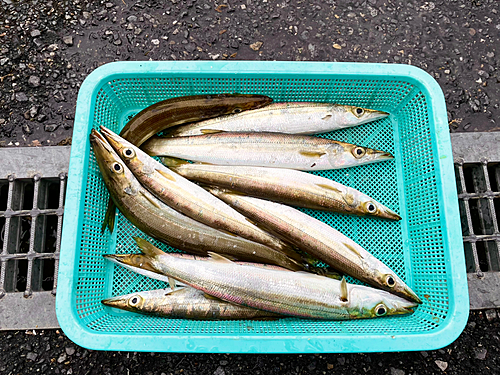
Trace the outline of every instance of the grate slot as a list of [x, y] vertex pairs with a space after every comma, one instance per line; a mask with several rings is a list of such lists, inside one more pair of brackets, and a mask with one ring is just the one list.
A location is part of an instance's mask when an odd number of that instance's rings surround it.
[[[470, 293], [471, 308], [475, 309], [500, 307], [500, 291], [498, 287], [500, 280], [500, 240], [499, 225], [500, 199], [500, 149], [498, 145], [498, 136], [493, 133], [479, 133], [474, 134], [452, 134], [452, 140], [455, 163], [455, 169], [463, 236]], [[484, 156], [488, 154], [488, 160]]]

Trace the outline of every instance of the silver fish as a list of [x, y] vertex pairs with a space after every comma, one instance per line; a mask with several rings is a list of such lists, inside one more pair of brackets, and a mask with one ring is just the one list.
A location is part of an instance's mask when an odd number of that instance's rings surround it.
[[325, 103], [303, 102], [289, 102], [285, 103], [274, 103], [262, 108], [224, 116], [191, 124], [181, 126], [171, 129], [166, 136], [171, 137], [179, 137], [215, 133], [221, 131], [244, 132], [275, 132], [293, 134], [313, 134], [329, 132], [335, 130], [356, 126], [388, 116], [386, 112], [348, 105]]
[[401, 220], [400, 216], [392, 210], [359, 191], [323, 177], [300, 171], [288, 169], [247, 166], [222, 166], [202, 164], [198, 164], [169, 160], [170, 169], [191, 180], [202, 183], [226, 188], [244, 193], [248, 195], [300, 207], [363, 216], [371, 216], [393, 220]]
[[154, 137], [143, 144], [142, 149], [152, 156], [168, 156], [205, 163], [220, 165], [236, 165], [257, 166], [306, 170], [322, 170], [344, 168], [361, 165], [393, 159], [392, 155], [386, 152], [338, 141], [309, 136], [275, 133], [265, 133], [223, 132], [221, 133], [173, 138]]
[[173, 290], [169, 288], [161, 290], [143, 291], [115, 297], [109, 298], [102, 301], [104, 305], [132, 312], [169, 318], [174, 318], [200, 320], [234, 320], [253, 319], [282, 318], [283, 316], [265, 311], [255, 309], [226, 302], [206, 295], [203, 291], [188, 287]]
[[306, 318], [346, 320], [350, 319], [369, 318], [412, 313], [416, 304], [384, 291], [360, 285], [347, 284], [344, 278], [340, 281], [325, 277], [301, 272], [281, 271], [238, 265], [219, 255], [211, 253], [213, 261], [203, 262], [176, 258], [162, 252], [143, 239], [136, 238], [137, 243], [143, 252], [150, 256], [152, 265], [163, 273], [217, 298], [233, 303], [285, 315], [291, 315]]

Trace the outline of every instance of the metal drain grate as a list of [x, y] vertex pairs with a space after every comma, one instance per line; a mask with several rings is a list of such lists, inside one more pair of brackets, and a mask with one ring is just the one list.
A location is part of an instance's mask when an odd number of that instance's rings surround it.
[[458, 193], [469, 287], [471, 309], [495, 308], [500, 306], [500, 240], [499, 223], [500, 215], [500, 133], [463, 133], [452, 135], [452, 140]]
[[43, 148], [0, 149], [1, 163], [0, 170], [0, 329], [54, 328], [58, 326], [55, 314], [55, 298], [59, 257], [66, 178], [68, 168], [70, 147], [47, 147]]

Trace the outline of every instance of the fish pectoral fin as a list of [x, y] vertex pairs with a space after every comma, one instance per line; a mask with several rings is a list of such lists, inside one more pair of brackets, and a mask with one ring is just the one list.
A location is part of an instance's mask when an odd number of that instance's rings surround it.
[[173, 181], [175, 182], [176, 180], [173, 176], [164, 171], [159, 169], [155, 169], [155, 171], [159, 173], [162, 176], [167, 179], [171, 181]]
[[[189, 291], [189, 288], [183, 286], [177, 285], [176, 284], [176, 288], [174, 291], [171, 286], [171, 289], [173, 290], [169, 290], [165, 291], [165, 296], [169, 296], [175, 294], [185, 293]], [[174, 282], [175, 284], [175, 279]], [[170, 285], [170, 282], [169, 283]]]
[[208, 256], [209, 255], [211, 259], [210, 260], [212, 261], [224, 263], [233, 263], [232, 261], [225, 257], [213, 252], [208, 252]]
[[214, 300], [218, 301], [222, 301], [222, 300], [218, 298], [213, 296], [206, 293], [203, 294], [206, 299]]
[[202, 129], [199, 131], [203, 134], [214, 134], [226, 132], [224, 130], [212, 129]]
[[327, 184], [317, 184], [315, 185], [321, 188], [326, 189], [333, 191], [337, 193], [342, 193], [342, 191], [334, 187]]
[[151, 203], [151, 204], [159, 209], [161, 209], [162, 208], [158, 202], [159, 201], [157, 201], [145, 192], [141, 190], [139, 190], [139, 193]]
[[304, 151], [299, 151], [299, 154], [307, 157], [318, 158], [324, 155], [326, 155], [326, 152]]
[[105, 231], [106, 227], [108, 227], [110, 231], [111, 234], [114, 231], [116, 207], [110, 196], [107, 208], [101, 230], [102, 235]]
[[343, 243], [348, 249], [357, 255], [360, 259], [364, 259], [363, 257], [356, 248], [351, 245], [347, 243]]
[[340, 288], [341, 293], [340, 296], [341, 301], [346, 302], [348, 301], [348, 294], [347, 283], [345, 277], [342, 277]]
[[161, 160], [164, 165], [168, 167], [174, 167], [186, 164], [190, 164], [188, 161], [181, 159], [173, 157], [162, 157]]
[[170, 287], [172, 290], [173, 291], [175, 291], [177, 289], [176, 280], [169, 276], [168, 278], [168, 282]]
[[140, 249], [144, 254], [148, 256], [153, 257], [160, 255], [165, 255], [167, 254], [146, 240], [142, 238], [138, 237], [133, 237]]

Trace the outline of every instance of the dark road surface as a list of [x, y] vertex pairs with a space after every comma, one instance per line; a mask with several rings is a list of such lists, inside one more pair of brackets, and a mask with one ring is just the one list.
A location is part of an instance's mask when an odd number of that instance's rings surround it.
[[[296, 0], [147, 1], [116, 0], [103, 2], [78, 1], [24, 1], [0, 0], [0, 146], [40, 146], [70, 143], [78, 88], [88, 74], [103, 63], [121, 60], [225, 60], [341, 61], [401, 63], [420, 67], [435, 77], [445, 94], [451, 131], [500, 131], [500, 79], [498, 69], [500, 58], [500, 2], [494, 0], [470, 1], [405, 1], [371, 0], [366, 1]], [[441, 350], [429, 352], [341, 355], [199, 355], [98, 352], [86, 350], [73, 344], [59, 331], [0, 332], [0, 374], [216, 374], [388, 374], [393, 375], [426, 374], [500, 374], [498, 354], [500, 343], [498, 320], [489, 321], [480, 313], [472, 313], [467, 328], [456, 342]]]

